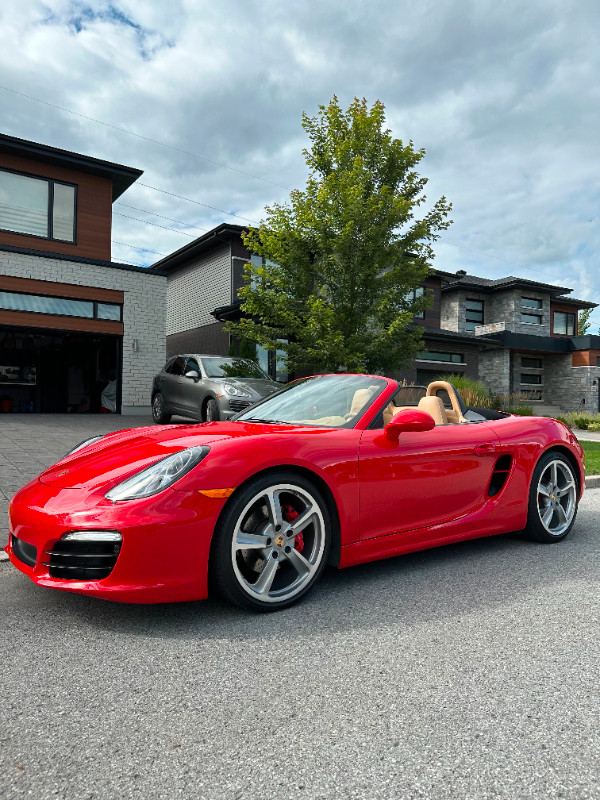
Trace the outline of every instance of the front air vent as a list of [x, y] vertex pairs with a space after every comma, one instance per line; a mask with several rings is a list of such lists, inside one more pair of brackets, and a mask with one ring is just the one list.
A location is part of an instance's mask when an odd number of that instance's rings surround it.
[[231, 399], [230, 402], [230, 407], [232, 411], [239, 412], [244, 410], [253, 404], [249, 401]]
[[14, 555], [21, 561], [27, 565], [33, 567], [35, 566], [37, 559], [37, 548], [34, 546], [23, 541], [12, 535], [12, 539], [11, 542]]
[[488, 496], [492, 497], [498, 494], [504, 486], [510, 471], [512, 461], [512, 457], [507, 454], [501, 456], [497, 461], [493, 472], [488, 491]]
[[115, 566], [121, 546], [120, 542], [101, 540], [68, 540], [63, 538], [55, 543], [52, 550], [45, 551], [45, 555], [50, 556], [50, 561], [42, 563], [49, 568], [49, 576], [65, 580], [101, 580], [109, 576]]

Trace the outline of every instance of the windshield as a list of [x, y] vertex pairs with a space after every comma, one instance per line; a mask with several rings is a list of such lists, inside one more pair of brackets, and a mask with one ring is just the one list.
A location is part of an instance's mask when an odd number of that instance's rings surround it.
[[202, 363], [206, 373], [209, 378], [218, 378], [222, 377], [231, 378], [252, 378], [266, 380], [271, 380], [255, 362], [248, 359], [219, 357], [202, 358]]
[[387, 385], [385, 381], [371, 376], [353, 375], [327, 375], [303, 379], [290, 384], [276, 394], [235, 416], [234, 420], [279, 423], [284, 423], [337, 428], [352, 427], [356, 424], [366, 410]]

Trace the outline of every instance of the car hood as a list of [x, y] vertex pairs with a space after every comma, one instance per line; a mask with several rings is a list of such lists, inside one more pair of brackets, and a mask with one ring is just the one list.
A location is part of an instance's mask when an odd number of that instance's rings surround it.
[[242, 378], [217, 378], [212, 380], [220, 384], [229, 383], [246, 391], [250, 394], [262, 397], [268, 396], [282, 387], [278, 384], [270, 380], [264, 379]]
[[59, 462], [42, 473], [38, 479], [45, 485], [63, 488], [81, 488], [90, 490], [95, 488], [112, 486], [167, 456], [186, 448], [211, 444], [234, 438], [259, 436], [308, 431], [324, 433], [332, 429], [320, 428], [309, 428], [304, 426], [257, 424], [224, 421], [220, 422], [174, 426], [155, 426], [127, 430], [109, 434], [98, 441]]

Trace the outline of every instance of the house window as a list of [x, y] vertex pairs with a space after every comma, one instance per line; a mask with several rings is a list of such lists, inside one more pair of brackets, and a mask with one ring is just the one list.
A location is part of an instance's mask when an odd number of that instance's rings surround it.
[[553, 331], [555, 334], [574, 335], [575, 327], [575, 315], [570, 313], [555, 311], [553, 315]]
[[90, 300], [85, 300], [39, 295], [0, 291], [0, 309], [10, 311], [20, 311], [45, 314], [117, 321], [121, 321], [122, 306], [117, 304], [103, 303]]
[[47, 239], [69, 242], [75, 242], [76, 186], [47, 179], [29, 176], [0, 169], [0, 229], [11, 232], [29, 235]]
[[540, 315], [525, 313], [521, 313], [521, 322], [527, 324], [534, 324], [538, 325], [542, 323], [542, 316]]
[[483, 306], [483, 301], [467, 298], [466, 303], [466, 325], [465, 327], [467, 331], [474, 331], [475, 327], [483, 324], [484, 319]]
[[521, 297], [521, 303], [522, 307], [526, 308], [542, 310], [542, 300], [533, 298]]
[[456, 363], [465, 363], [463, 354], [428, 351], [426, 352], [421, 352], [418, 356], [418, 360], [436, 361]]
[[[406, 301], [410, 303], [414, 302], [417, 299], [422, 297], [424, 293], [424, 287], [419, 287], [409, 291], [405, 296]], [[415, 319], [424, 318], [426, 312], [422, 311], [415, 314]]]
[[521, 373], [521, 384], [534, 385], [542, 385], [542, 376], [540, 375], [529, 374]]
[[544, 366], [541, 358], [528, 357], [522, 356], [521, 359], [521, 367], [526, 368], [540, 369]]

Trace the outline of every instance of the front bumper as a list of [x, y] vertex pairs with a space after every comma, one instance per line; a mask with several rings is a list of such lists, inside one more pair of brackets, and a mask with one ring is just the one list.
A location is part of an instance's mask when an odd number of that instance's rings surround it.
[[[16, 494], [9, 507], [9, 544], [5, 549], [12, 564], [38, 585], [123, 602], [143, 603], [174, 602], [207, 598], [207, 573], [211, 539], [215, 524], [225, 500], [208, 498], [195, 491], [166, 490], [155, 497], [115, 504], [96, 497], [82, 489], [67, 489], [47, 486], [36, 480], [27, 485]], [[57, 570], [48, 565], [63, 534], [73, 531], [115, 531], [121, 533], [122, 541], [109, 575], [101, 580], [56, 578]]]

